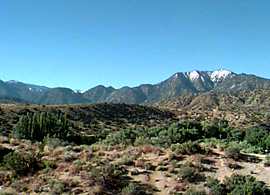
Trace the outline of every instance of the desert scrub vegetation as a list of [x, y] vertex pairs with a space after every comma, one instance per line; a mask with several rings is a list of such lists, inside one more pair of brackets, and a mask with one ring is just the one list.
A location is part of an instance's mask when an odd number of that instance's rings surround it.
[[249, 195], [265, 195], [269, 194], [269, 190], [267, 189], [265, 184], [261, 182], [256, 180], [256, 178], [250, 175], [233, 174], [229, 177], [225, 177], [224, 183], [220, 183], [217, 179], [212, 178], [208, 178], [207, 181], [207, 185], [209, 189], [210, 194], [221, 195], [231, 194], [232, 195], [244, 194]]
[[110, 145], [121, 145], [125, 147], [131, 145], [135, 146], [146, 145], [155, 145], [166, 148], [171, 147], [172, 150], [177, 151], [183, 154], [191, 154], [200, 153], [211, 154], [211, 147], [216, 147], [226, 151], [228, 158], [240, 158], [240, 152], [259, 153], [263, 154], [268, 153], [270, 146], [270, 134], [267, 130], [255, 128], [243, 129], [231, 129], [226, 122], [221, 122], [217, 125], [209, 124], [205, 122], [192, 121], [186, 120], [188, 121], [180, 121], [176, 123], [168, 124], [163, 124], [148, 128], [122, 129], [114, 133], [109, 131], [102, 131], [102, 137], [98, 133], [99, 143]]
[[240, 152], [240, 148], [235, 146], [229, 146], [231, 147], [226, 148], [225, 155], [227, 158], [231, 158], [235, 160], [239, 160], [241, 156]]
[[158, 145], [162, 147], [169, 147], [173, 144], [182, 143], [189, 141], [196, 141], [201, 140], [206, 138], [215, 137], [221, 139], [225, 139], [228, 131], [228, 127], [225, 128], [220, 126], [212, 126], [208, 124], [203, 122], [191, 121], [180, 121], [180, 122], [169, 124], [165, 124], [159, 125], [145, 129], [144, 128], [130, 129], [122, 129], [114, 134], [109, 134], [103, 142], [103, 143], [111, 145], [119, 144], [128, 145], [137, 145], [146, 143], [154, 145]]
[[[146, 145], [135, 147], [133, 146], [125, 147], [98, 145], [72, 145], [65, 144], [56, 147], [50, 152], [43, 151], [40, 166], [26, 174], [21, 174], [16, 176], [15, 170], [10, 169], [4, 167], [0, 173], [3, 174], [2, 181], [2, 186], [11, 186], [16, 190], [13, 194], [25, 193], [29, 194], [33, 193], [66, 194], [117, 194], [121, 195], [126, 194], [155, 194], [161, 192], [170, 195], [169, 190], [176, 192], [173, 194], [200, 194], [211, 191], [213, 195], [217, 190], [221, 194], [229, 194], [233, 189], [227, 190], [225, 185], [217, 180], [215, 187], [213, 183], [210, 187], [203, 186], [204, 190], [200, 190], [205, 183], [205, 174], [210, 166], [215, 166], [206, 163], [205, 158], [215, 159], [204, 154], [194, 154], [183, 155], [171, 150], [170, 148], [164, 148], [157, 146]], [[172, 187], [166, 192], [159, 188], [154, 187], [159, 184], [166, 177], [166, 182], [173, 180], [175, 185], [184, 186], [184, 188]], [[22, 149], [24, 154], [30, 154], [30, 149], [21, 146], [27, 144], [35, 145], [35, 149], [38, 144], [23, 139], [21, 144], [13, 147]], [[250, 188], [254, 192], [258, 188]], [[157, 163], [161, 160], [161, 164]], [[13, 155], [13, 150], [10, 155]], [[54, 140], [56, 138], [49, 138]]]
[[35, 153], [32, 151], [28, 153], [16, 151], [12, 152], [11, 152], [4, 156], [2, 163], [2, 167], [9, 169], [7, 170], [12, 170], [15, 174], [20, 176], [24, 176], [28, 174], [32, 174], [39, 170], [43, 168], [44, 165], [43, 164], [41, 160], [41, 156], [37, 153]]
[[[136, 146], [149, 144], [156, 145], [167, 148], [174, 144], [182, 144], [189, 141], [202, 143], [211, 141], [212, 146], [225, 148], [233, 142], [237, 142], [241, 143], [241, 151], [259, 153], [268, 153], [270, 146], [269, 130], [264, 128], [232, 129], [228, 126], [228, 122], [224, 120], [219, 120], [218, 122], [211, 124], [201, 121], [187, 120], [176, 122], [175, 115], [167, 111], [162, 111], [154, 108], [137, 105], [117, 104], [87, 104], [83, 105], [53, 106], [39, 106], [30, 105], [27, 107], [19, 106], [3, 107], [2, 109], [6, 118], [0, 117], [3, 123], [2, 127], [10, 126], [10, 123], [15, 123], [13, 134], [18, 138], [28, 139], [34, 141], [42, 141], [46, 137], [58, 138], [69, 142], [73, 142], [77, 144], [84, 144], [103, 143], [109, 145], [115, 145], [120, 144], [124, 146], [132, 145]], [[9, 124], [6, 124], [7, 120]]]
[[121, 195], [137, 195], [144, 194], [146, 193], [142, 193], [140, 189], [140, 187], [137, 183], [131, 182], [123, 188], [122, 191]]
[[55, 114], [44, 112], [38, 112], [32, 113], [28, 112], [27, 114], [22, 115], [14, 128], [13, 134], [16, 138], [27, 139], [33, 141], [37, 141], [41, 142], [48, 138], [58, 138], [70, 142], [74, 142], [78, 144], [82, 144], [86, 143], [90, 144], [93, 143], [92, 138], [87, 137], [70, 130], [71, 125], [68, 121], [66, 114], [60, 113]]
[[[134, 165], [127, 162], [133, 159], [126, 160], [128, 161], [117, 163], [117, 159], [122, 159], [122, 153], [128, 158], [132, 154], [128, 149], [124, 152], [112, 149], [106, 146], [99, 146], [101, 145], [91, 146], [83, 145], [70, 147], [69, 145], [56, 146], [52, 152], [39, 151], [37, 143], [32, 143], [26, 139], [21, 141], [15, 150], [9, 151], [3, 158], [0, 169], [0, 194], [4, 193], [12, 194], [27, 193], [72, 194], [78, 194], [82, 193], [93, 194], [151, 194], [151, 186], [143, 185], [139, 182], [134, 181], [127, 175], [128, 171], [125, 167]], [[107, 155], [117, 151], [117, 157]], [[1, 151], [5, 151], [5, 148], [1, 147]], [[27, 144], [27, 147], [21, 147]], [[20, 151], [16, 149], [21, 148]], [[8, 191], [10, 189], [13, 191]]]
[[42, 159], [42, 154], [38, 151], [30, 150], [26, 152], [27, 151], [23, 151], [15, 150], [16, 151], [11, 151], [3, 157], [0, 163], [0, 184], [4, 184], [9, 182], [13, 182], [22, 177], [31, 176], [35, 174], [40, 170], [51, 170], [55, 168], [55, 162], [48, 160], [46, 160]]
[[225, 190], [226, 192], [234, 195], [239, 194], [248, 194], [252, 195], [259, 194], [268, 194], [265, 184], [262, 183], [256, 180], [255, 177], [254, 177], [250, 175], [245, 175], [233, 174], [233, 175], [229, 177], [225, 177], [224, 186], [225, 184]]
[[[173, 192], [177, 194], [231, 194], [242, 193], [251, 194], [259, 191], [260, 187], [255, 187], [240, 192], [235, 190], [245, 187], [226, 188], [227, 184], [218, 180], [206, 185], [205, 179], [209, 176], [223, 180], [219, 173], [225, 170], [229, 176], [232, 172], [243, 173], [245, 169], [244, 165], [251, 161], [242, 162], [247, 155], [243, 151], [251, 151], [255, 153], [267, 153], [269, 131], [265, 129], [254, 128], [250, 129], [231, 129], [226, 121], [219, 121], [213, 125], [205, 122], [187, 120], [181, 121], [169, 120], [157, 113], [146, 108], [138, 106], [109, 104], [105, 105], [70, 105], [66, 107], [40, 107], [35, 110], [31, 108], [18, 110], [19, 116], [11, 119], [16, 122], [12, 135], [0, 140], [0, 158], [2, 162], [0, 170], [1, 189], [12, 188], [16, 190], [12, 194], [26, 193], [79, 194], [155, 194], [160, 192], [166, 194]], [[269, 159], [265, 158], [265, 162], [253, 163], [268, 171]], [[250, 179], [246, 181], [238, 177], [242, 183], [250, 183], [255, 186], [257, 182]], [[229, 162], [234, 163], [235, 152], [240, 160], [232, 167]], [[261, 179], [260, 174], [255, 171], [257, 177]], [[37, 156], [38, 146], [41, 154]], [[140, 113], [134, 112], [134, 106]], [[46, 125], [55, 127], [46, 129]], [[236, 168], [237, 163], [243, 168]], [[36, 149], [31, 153], [30, 147]], [[224, 159], [224, 166], [220, 166]], [[268, 194], [260, 190], [261, 194]], [[248, 170], [247, 174], [253, 174]], [[230, 148], [237, 148], [236, 151]]]
[[202, 174], [200, 174], [203, 170], [204, 168], [202, 164], [201, 163], [197, 163], [195, 164], [191, 162], [187, 161], [189, 162], [184, 163], [178, 170], [178, 172], [177, 176], [178, 176], [180, 180], [192, 183], [196, 183], [197, 179], [200, 177], [202, 177]]
[[171, 149], [176, 152], [178, 153], [185, 154], [191, 154], [204, 153], [204, 150], [203, 149], [199, 144], [200, 141], [199, 140], [195, 141], [190, 141], [190, 140], [181, 144], [180, 143], [174, 144], [171, 145]]
[[[215, 124], [210, 124], [203, 122], [188, 120], [171, 123], [165, 123], [150, 127], [142, 127], [134, 126], [134, 128], [121, 128], [117, 130], [110, 128], [103, 128], [95, 132], [91, 131], [82, 133], [79, 133], [73, 125], [67, 118], [67, 115], [60, 112], [56, 113], [38, 112], [25, 112], [19, 119], [13, 131], [13, 135], [18, 138], [28, 139], [32, 141], [43, 141], [49, 138], [57, 138], [69, 142], [73, 142], [77, 144], [86, 144], [90, 145], [94, 143], [99, 143], [107, 145], [121, 145], [125, 147], [131, 145], [135, 146], [144, 145], [155, 145], [166, 148], [172, 147], [184, 154], [205, 153], [211, 153], [210, 147], [202, 147], [202, 143], [208, 143], [208, 146], [225, 148], [229, 147], [228, 151], [237, 144], [241, 151], [259, 153], [268, 153], [270, 146], [270, 134], [268, 130], [256, 128], [242, 129], [231, 129], [226, 121], [222, 120]], [[109, 109], [112, 105], [107, 105]]]
[[207, 195], [206, 191], [204, 189], [200, 189], [190, 188], [186, 190], [183, 194], [184, 195]]

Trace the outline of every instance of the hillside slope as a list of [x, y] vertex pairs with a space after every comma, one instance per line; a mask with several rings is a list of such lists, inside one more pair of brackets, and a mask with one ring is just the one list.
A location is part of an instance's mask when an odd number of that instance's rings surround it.
[[219, 119], [224, 119], [229, 121], [232, 126], [237, 127], [243, 127], [262, 126], [270, 128], [270, 122], [269, 124], [270, 114], [270, 89], [269, 88], [265, 89], [243, 90], [236, 91], [232, 91], [224, 93], [211, 92], [203, 93], [198, 93], [183, 95], [174, 98], [158, 101], [149, 105], [164, 109], [168, 109], [177, 114], [180, 119], [188, 119], [205, 120], [210, 122]]

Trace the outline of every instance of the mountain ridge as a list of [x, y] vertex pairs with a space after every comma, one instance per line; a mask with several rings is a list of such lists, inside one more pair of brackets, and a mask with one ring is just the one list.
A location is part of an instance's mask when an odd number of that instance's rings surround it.
[[31, 102], [41, 104], [63, 104], [86, 103], [98, 103], [105, 102], [137, 104], [151, 102], [174, 97], [184, 94], [202, 93], [211, 91], [216, 92], [222, 92], [238, 90], [243, 90], [261, 88], [266, 88], [270, 87], [270, 79], [259, 77], [255, 75], [249, 75], [244, 73], [240, 74], [237, 74], [231, 71], [223, 69], [219, 69], [214, 71], [200, 71], [196, 70], [188, 72], [180, 72], [176, 73], [167, 79], [156, 84], [144, 84], [134, 87], [128, 87], [126, 86], [119, 89], [116, 89], [112, 87], [106, 87], [102, 85], [99, 85], [84, 92], [80, 90], [70, 90], [72, 89], [62, 87], [52, 88], [30, 84], [23, 83], [15, 80], [5, 82], [1, 81], [0, 84], [0, 95], [2, 96], [18, 98]]
[[270, 88], [266, 88], [262, 89], [241, 90], [222, 92], [224, 93], [214, 92], [212, 91], [204, 93], [185, 94], [175, 97], [150, 103], [148, 106], [152, 106], [161, 109], [168, 110], [176, 114], [180, 120], [189, 119], [199, 121], [203, 120], [211, 123], [217, 119], [224, 119], [229, 122], [231, 127], [242, 128], [261, 127], [265, 127], [270, 128], [270, 121], [269, 123], [270, 115], [269, 109], [270, 107]]

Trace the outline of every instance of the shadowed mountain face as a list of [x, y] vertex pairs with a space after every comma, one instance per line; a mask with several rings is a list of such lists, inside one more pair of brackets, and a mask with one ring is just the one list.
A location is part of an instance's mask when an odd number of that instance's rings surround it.
[[235, 74], [236, 75], [231, 75], [222, 82], [218, 83], [213, 89], [213, 91], [220, 92], [231, 91], [240, 90], [244, 90], [248, 89], [250, 90], [258, 88], [269, 88], [270, 86], [270, 80], [268, 79], [261, 78], [254, 75], [250, 75], [242, 74], [237, 75]]
[[109, 87], [107, 88], [101, 85], [100, 85], [98, 86], [97, 86], [87, 91], [83, 94], [84, 98], [85, 98], [90, 102], [104, 102], [107, 96], [114, 91], [116, 90], [112, 87]]
[[87, 101], [88, 100], [83, 97], [83, 94], [80, 93], [76, 93], [70, 89], [66, 88], [55, 88], [48, 90], [41, 95], [35, 102], [37, 103], [44, 104], [64, 104], [81, 103], [86, 103]]
[[2, 96], [19, 98], [30, 102], [42, 104], [69, 104], [90, 102], [88, 103], [97, 102], [113, 102], [117, 103], [121, 102], [126, 103], [145, 103], [175, 97], [184, 94], [190, 94], [202, 92], [221, 92], [261, 88], [266, 88], [270, 87], [270, 80], [258, 77], [254, 75], [236, 74], [230, 71], [220, 69], [215, 71], [203, 71], [181, 72], [175, 74], [166, 80], [154, 85], [146, 84], [131, 88], [129, 87], [124, 87], [119, 89], [115, 89], [112, 87], [105, 87], [101, 85], [95, 87], [85, 92], [76, 92], [66, 88], [50, 88], [42, 86], [32, 85], [14, 81], [4, 82], [0, 80], [0, 95]]

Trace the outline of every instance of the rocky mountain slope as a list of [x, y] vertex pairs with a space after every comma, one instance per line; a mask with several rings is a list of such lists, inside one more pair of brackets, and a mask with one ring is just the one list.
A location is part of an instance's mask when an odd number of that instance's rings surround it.
[[115, 89], [112, 87], [107, 87], [100, 85], [85, 92], [77, 91], [72, 91], [71, 89], [63, 88], [51, 88], [40, 86], [21, 83], [16, 81], [0, 82], [0, 95], [10, 97], [20, 98], [30, 102], [42, 104], [64, 104], [100, 102], [129, 103], [145, 103], [175, 97], [182, 94], [190, 94], [202, 92], [222, 92], [240, 90], [249, 90], [259, 88], [266, 88], [270, 87], [270, 80], [253, 75], [241, 74], [236, 74], [230, 71], [221, 69], [214, 71], [203, 71], [181, 72], [175, 74], [166, 80], [154, 85], [149, 84], [145, 84], [135, 87], [124, 87], [119, 89]]
[[190, 119], [203, 120], [211, 122], [219, 121], [220, 119], [224, 119], [229, 121], [230, 125], [236, 127], [251, 127], [258, 126], [269, 129], [270, 127], [269, 118], [270, 120], [270, 91], [269, 87], [264, 89], [244, 90], [231, 91], [223, 93], [215, 92], [198, 93], [181, 95], [176, 97], [151, 103], [151, 105], [159, 108], [168, 109], [172, 111], [178, 115], [179, 119]]

